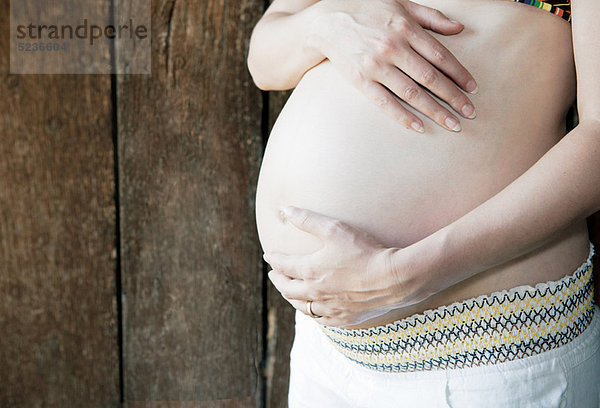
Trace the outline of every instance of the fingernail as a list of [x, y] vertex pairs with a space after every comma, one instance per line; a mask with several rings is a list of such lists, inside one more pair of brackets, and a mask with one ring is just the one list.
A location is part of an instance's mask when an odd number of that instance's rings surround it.
[[448, 20], [452, 23], [463, 25], [461, 22], [451, 19]]
[[295, 207], [291, 206], [290, 206], [283, 208], [284, 215], [287, 219], [288, 218], [294, 215], [296, 211], [297, 211]]
[[424, 129], [423, 125], [417, 122], [413, 122], [411, 125], [411, 128], [420, 133], [424, 133]]
[[465, 104], [462, 109], [461, 111], [463, 115], [467, 118], [472, 119], [476, 117], [474, 106], [470, 104]]
[[285, 214], [284, 210], [279, 210], [278, 215], [279, 213], [279, 217], [283, 224], [284, 223], [286, 222], [286, 212]]
[[457, 132], [461, 131], [461, 127], [459, 123], [455, 118], [451, 117], [447, 117], [445, 121], [446, 126], [451, 130]]
[[470, 93], [472, 94], [476, 94], [478, 91], [478, 87], [475, 81], [474, 80], [470, 80], [467, 84], [466, 86], [466, 90]]

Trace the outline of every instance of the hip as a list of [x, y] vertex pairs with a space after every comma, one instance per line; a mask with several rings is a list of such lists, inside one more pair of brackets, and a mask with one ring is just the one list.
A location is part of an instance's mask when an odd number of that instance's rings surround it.
[[[326, 407], [409, 407], [413, 408], [458, 407], [464, 408], [473, 407], [501, 408], [508, 407], [545, 407], [597, 408], [600, 401], [600, 309], [595, 305], [595, 312], [589, 327], [573, 341], [552, 350], [522, 359], [493, 365], [450, 370], [442, 370], [396, 373], [379, 372], [357, 365], [344, 357], [324, 338], [302, 323], [297, 323], [297, 333], [291, 357], [289, 403], [290, 408], [321, 406]], [[302, 315], [298, 319], [303, 320], [308, 318]]]
[[[518, 347], [523, 341], [512, 339], [514, 346], [506, 349], [513, 356], [504, 357], [494, 363], [462, 365], [447, 367], [421, 366], [427, 369], [398, 372], [379, 371], [351, 360], [331, 340], [317, 322], [297, 312], [296, 319], [296, 336], [291, 356], [290, 407], [309, 406], [320, 400], [320, 406], [424, 406], [431, 407], [444, 406], [495, 406], [552, 407], [556, 406], [579, 407], [597, 407], [599, 402], [600, 384], [600, 318], [598, 307], [591, 303], [591, 273], [585, 263], [574, 273], [557, 282], [549, 282], [536, 288], [546, 287], [553, 290], [553, 303], [573, 299], [574, 293], [584, 293], [578, 306], [572, 303], [568, 307], [552, 311], [563, 323], [570, 319], [567, 315], [575, 313], [586, 321], [574, 335], [566, 341], [557, 340], [553, 347], [543, 346], [541, 340], [537, 342], [538, 349], [528, 355], [518, 356]], [[533, 335], [548, 312], [524, 323], [521, 331]], [[524, 307], [521, 303], [532, 302], [522, 297], [512, 302], [516, 309]], [[456, 342], [456, 352], [470, 344], [468, 339], [464, 342]], [[485, 336], [485, 330], [479, 327], [477, 335]], [[563, 329], [555, 325], [550, 331], [559, 332]], [[522, 288], [508, 293], [524, 293]], [[311, 402], [305, 399], [309, 396], [316, 399]], [[377, 357], [370, 357], [370, 362], [376, 362]], [[353, 331], [357, 338], [361, 332]], [[546, 298], [545, 292], [538, 300]], [[409, 330], [419, 330], [417, 325]], [[429, 342], [435, 342], [434, 336]], [[400, 346], [407, 348], [407, 343]]]

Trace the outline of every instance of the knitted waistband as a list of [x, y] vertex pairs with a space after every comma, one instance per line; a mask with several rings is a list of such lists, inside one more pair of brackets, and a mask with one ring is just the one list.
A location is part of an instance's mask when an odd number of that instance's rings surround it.
[[519, 359], [564, 345], [579, 335], [591, 322], [594, 313], [592, 259], [594, 248], [591, 242], [588, 259], [574, 273], [559, 280], [538, 284], [534, 287], [522, 286], [458, 302], [406, 318], [386, 325], [363, 329], [344, 329], [327, 326], [320, 326], [325, 334], [346, 357], [364, 366], [378, 371], [399, 372], [438, 369], [451, 369], [498, 363]]

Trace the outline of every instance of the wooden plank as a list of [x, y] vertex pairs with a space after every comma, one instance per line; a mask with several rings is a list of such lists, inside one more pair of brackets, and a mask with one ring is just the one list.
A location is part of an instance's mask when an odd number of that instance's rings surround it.
[[[268, 408], [287, 407], [287, 396], [289, 380], [289, 357], [294, 335], [294, 309], [279, 293], [268, 280], [267, 302], [268, 306], [267, 323], [268, 327], [267, 350], [265, 363], [267, 384], [266, 389], [267, 398], [266, 400]], [[278, 92], [271, 92], [267, 93], [269, 98], [269, 108], [267, 134], [269, 134], [276, 119], [292, 91]]]
[[222, 400], [204, 401], [181, 401], [177, 402], [169, 401], [141, 402], [130, 401], [126, 403], [126, 408], [231, 408], [254, 407], [256, 402], [254, 397], [247, 397], [245, 398], [239, 398]]
[[[0, 407], [117, 407], [119, 403], [119, 382], [115, 275], [116, 267], [113, 145], [111, 123], [110, 77], [104, 76], [79, 76], [9, 75], [8, 36], [1, 36], [0, 129], [0, 308]], [[9, 1], [0, 4], [0, 26], [9, 27]]]
[[124, 397], [131, 402], [171, 401], [176, 402], [223, 399], [250, 398], [255, 406], [260, 405], [262, 385], [261, 363], [262, 355], [262, 256], [257, 237], [254, 210], [254, 199], [262, 151], [260, 127], [262, 101], [260, 92], [253, 85], [245, 63], [251, 30], [258, 19], [262, 3], [256, 0], [211, 0], [204, 2], [158, 0], [152, 2], [152, 74], [148, 76], [122, 76], [118, 83], [119, 129], [119, 155], [124, 331]]

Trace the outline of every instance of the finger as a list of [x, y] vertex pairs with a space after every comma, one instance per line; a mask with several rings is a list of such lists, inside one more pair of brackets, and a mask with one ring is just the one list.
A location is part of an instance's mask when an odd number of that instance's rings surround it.
[[305, 301], [286, 299], [295, 309], [302, 313], [306, 315], [307, 314], [306, 305], [306, 301]]
[[303, 258], [307, 256], [286, 255], [281, 253], [271, 252], [263, 254], [263, 259], [274, 269], [292, 279], [304, 279], [305, 276], [301, 273], [302, 267], [298, 267], [304, 263]]
[[329, 326], [340, 327], [358, 323], [361, 321], [353, 321], [343, 317], [338, 313], [327, 307], [325, 303], [312, 301], [311, 310], [316, 317], [309, 316], [306, 304], [307, 300], [290, 300], [286, 299], [295, 309], [312, 318], [318, 323], [322, 325]]
[[[397, 66], [402, 68], [403, 72], [444, 101], [456, 111], [466, 118], [473, 119], [475, 116], [475, 109], [469, 98], [460, 90], [456, 86], [452, 81], [419, 55], [415, 53], [410, 53], [410, 55], [402, 57], [398, 55], [393, 58]], [[435, 105], [438, 114], [442, 115], [441, 105], [436, 102]], [[397, 75], [397, 69], [392, 72]]]
[[380, 80], [397, 96], [411, 106], [429, 117], [443, 127], [449, 130], [457, 132], [461, 130], [460, 123], [457, 117], [437, 102], [422, 88], [406, 75], [394, 67], [389, 70], [382, 70]]
[[312, 312], [316, 317], [311, 316], [308, 312], [307, 301], [295, 300], [287, 300], [293, 307], [306, 315], [320, 320], [325, 318], [324, 311], [318, 312], [323, 309], [319, 303], [313, 301], [310, 306]]
[[381, 108], [394, 119], [403, 124], [406, 128], [411, 129], [420, 133], [424, 132], [423, 122], [415, 115], [402, 106], [394, 97], [390, 91], [385, 86], [380, 83], [371, 81], [370, 84], [365, 85], [362, 90], [369, 97]]
[[[338, 325], [341, 326], [343, 322], [340, 321], [334, 317], [331, 317], [325, 314], [327, 311], [319, 311], [324, 306], [320, 305], [315, 305], [314, 301], [311, 306], [311, 310], [313, 311], [313, 314], [321, 317], [314, 317], [315, 321], [321, 325], [330, 326], [334, 326]], [[292, 300], [287, 300], [295, 309], [308, 316], [306, 305], [306, 301]]]
[[339, 220], [313, 211], [292, 206], [289, 206], [282, 209], [282, 217], [287, 221], [291, 222], [298, 229], [316, 236], [322, 239], [329, 239], [337, 232], [345, 228], [344, 224]]
[[410, 44], [412, 48], [430, 63], [446, 75], [466, 92], [473, 93], [477, 93], [477, 85], [475, 80], [469, 72], [457, 59], [451, 52], [426, 31], [417, 29], [414, 36], [411, 39]]
[[405, 8], [420, 26], [445, 35], [449, 35], [456, 34], [462, 31], [464, 27], [461, 23], [453, 20], [449, 18], [439, 10], [435, 9], [412, 2], [406, 2]]
[[309, 297], [307, 286], [304, 281], [290, 278], [276, 270], [272, 270], [267, 274], [270, 280], [276, 288], [282, 295], [282, 296], [288, 300], [301, 300], [308, 299]]

